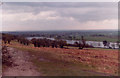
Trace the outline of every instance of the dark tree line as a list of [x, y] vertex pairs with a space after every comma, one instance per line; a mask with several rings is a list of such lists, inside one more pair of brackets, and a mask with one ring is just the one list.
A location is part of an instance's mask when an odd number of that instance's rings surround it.
[[2, 39], [5, 44], [8, 44], [6, 43], [10, 44], [11, 41], [17, 38], [17, 36], [9, 34], [2, 34]]
[[37, 39], [33, 38], [31, 41], [33, 45], [34, 43], [34, 47], [49, 47], [56, 48], [60, 47], [61, 48], [65, 48], [63, 47], [67, 45], [66, 41], [60, 40], [50, 40], [45, 38], [43, 39]]
[[6, 43], [10, 44], [12, 40], [16, 40], [20, 43], [25, 45], [29, 45], [30, 41], [25, 38], [21, 36], [19, 36], [8, 34], [4, 34], [3, 32], [2, 37], [2, 39], [4, 43], [4, 44], [8, 44]]
[[70, 46], [75, 47], [79, 47], [79, 49], [88, 48], [93, 48], [93, 46], [91, 46], [87, 44], [86, 44], [85, 40], [83, 36], [81, 36], [81, 40], [78, 42], [73, 43], [75, 44], [69, 44], [65, 41], [61, 40], [52, 40], [44, 38], [45, 39], [37, 39], [33, 38], [31, 41], [33, 45], [34, 43], [34, 47], [46, 47], [59, 48], [57, 47], [62, 48], [66, 48], [63, 46], [68, 46], [66, 47]]
[[21, 44], [25, 45], [29, 45], [30, 43], [31, 42], [27, 39], [23, 37], [17, 37], [17, 41]]
[[42, 39], [36, 39], [34, 38], [31, 40], [26, 39], [25, 37], [12, 35], [8, 34], [4, 34], [3, 33], [2, 38], [5, 44], [8, 43], [9, 45], [11, 41], [14, 40], [18, 41], [19, 43], [24, 45], [28, 45], [32, 43], [34, 46], [35, 47], [46, 47], [59, 48], [57, 47], [62, 48], [66, 48], [63, 46], [68, 46], [66, 47], [70, 46], [75, 47], [79, 47], [79, 49], [88, 48], [93, 48], [93, 47], [87, 44], [86, 44], [85, 40], [83, 36], [82, 35], [80, 40], [79, 38], [79, 42], [75, 42], [74, 44], [68, 44], [66, 41], [62, 40], [58, 39], [60, 40], [51, 40], [46, 38]]

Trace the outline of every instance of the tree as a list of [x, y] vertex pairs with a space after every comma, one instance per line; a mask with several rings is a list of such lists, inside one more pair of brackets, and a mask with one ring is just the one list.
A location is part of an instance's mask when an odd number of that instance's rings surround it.
[[104, 47], [105, 46], [107, 46], [107, 42], [108, 43], [105, 39], [103, 42]]
[[82, 42], [81, 44], [79, 40], [79, 49], [83, 49], [85, 46], [85, 41], [84, 36], [81, 36], [81, 40]]
[[79, 43], [81, 42], [78, 43], [77, 41], [73, 44], [77, 47], [79, 47]]
[[9, 43], [10, 45], [11, 39], [6, 40], [8, 41], [8, 45]]
[[66, 41], [60, 40], [59, 43], [60, 48], [65, 48], [63, 47], [67, 44]]
[[7, 43], [10, 44], [11, 40], [14, 40], [14, 36], [9, 34], [2, 34], [2, 39], [6, 45]]

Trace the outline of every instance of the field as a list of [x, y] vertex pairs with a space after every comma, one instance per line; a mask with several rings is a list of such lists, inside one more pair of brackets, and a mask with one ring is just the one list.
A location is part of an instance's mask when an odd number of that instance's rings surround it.
[[44, 76], [99, 76], [114, 75], [118, 75], [118, 50], [106, 49], [85, 49], [81, 50], [77, 49], [69, 49], [51, 48], [47, 48], [43, 47], [37, 48], [33, 47], [33, 45], [32, 44], [28, 46], [23, 45], [18, 43], [19, 42], [13, 41], [12, 40], [11, 44], [7, 45], [7, 46], [15, 48], [18, 50], [25, 52], [28, 52], [31, 58], [31, 62], [37, 67], [37, 71], [41, 73], [43, 77]]
[[90, 41], [102, 41], [106, 40], [110, 42], [114, 42], [118, 41], [118, 30], [70, 30], [72, 31], [68, 30], [70, 31], [64, 30], [66, 31], [23, 31], [15, 32], [17, 31], [13, 32], [15, 31], [11, 32], [4, 32], [2, 33], [7, 33], [20, 36], [29, 37], [42, 37], [53, 38], [58, 39], [73, 40], [80, 40], [82, 35], [83, 37], [84, 35], [85, 40]]

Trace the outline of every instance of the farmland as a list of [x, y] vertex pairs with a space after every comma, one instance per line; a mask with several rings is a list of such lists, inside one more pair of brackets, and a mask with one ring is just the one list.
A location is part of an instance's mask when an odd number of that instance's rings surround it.
[[60, 39], [73, 40], [77, 40], [81, 39], [81, 36], [85, 36], [83, 37], [88, 41], [101, 41], [106, 40], [110, 42], [114, 42], [118, 41], [118, 30], [92, 30], [94, 31], [90, 30], [70, 30], [72, 31], [68, 30], [70, 31], [64, 30], [65, 31], [60, 30], [62, 31], [23, 31], [15, 32], [17, 31], [8, 32], [4, 32], [2, 33], [7, 33], [11, 34], [16, 35], [27, 37], [44, 37], [51, 38]]

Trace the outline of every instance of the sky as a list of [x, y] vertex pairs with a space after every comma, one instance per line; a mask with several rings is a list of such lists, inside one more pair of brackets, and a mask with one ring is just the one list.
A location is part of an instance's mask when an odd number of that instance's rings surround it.
[[3, 2], [119, 2], [119, 0], [0, 0]]
[[92, 30], [113, 29], [118, 29], [118, 9], [117, 2], [7, 2], [2, 5], [2, 31], [32, 31], [51, 30]]

